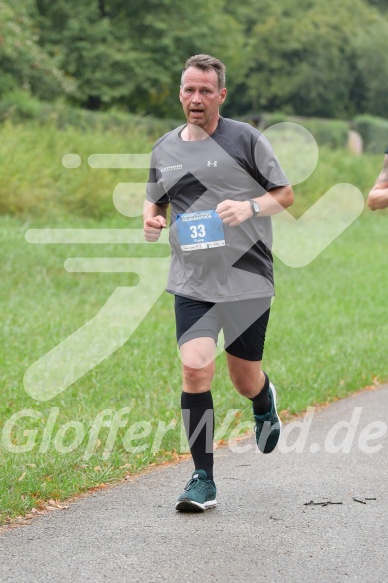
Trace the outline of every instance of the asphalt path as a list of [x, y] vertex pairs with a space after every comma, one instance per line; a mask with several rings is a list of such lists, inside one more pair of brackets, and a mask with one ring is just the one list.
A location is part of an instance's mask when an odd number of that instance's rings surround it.
[[279, 448], [269, 455], [259, 454], [252, 438], [235, 443], [233, 452], [227, 447], [217, 449], [215, 465], [218, 506], [201, 514], [179, 514], [174, 509], [176, 498], [191, 475], [192, 465], [190, 460], [146, 473], [128, 482], [77, 500], [64, 511], [55, 511], [33, 519], [29, 525], [5, 531], [0, 536], [0, 583], [49, 582], [128, 582], [151, 583], [161, 582], [192, 583], [196, 581], [247, 583], [360, 581], [364, 583], [388, 580], [388, 437], [388, 384], [375, 390], [362, 392], [310, 413], [286, 426]]

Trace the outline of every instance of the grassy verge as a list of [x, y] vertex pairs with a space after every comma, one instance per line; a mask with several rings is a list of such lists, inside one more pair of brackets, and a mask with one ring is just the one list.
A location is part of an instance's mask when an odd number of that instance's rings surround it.
[[[135, 154], [150, 153], [153, 144], [137, 127], [125, 127], [118, 129], [102, 131], [97, 128], [81, 130], [71, 127], [59, 131], [53, 124], [39, 125], [33, 123], [26, 125], [15, 125], [7, 123], [0, 126], [0, 181], [1, 185], [0, 214], [21, 215], [38, 220], [61, 218], [70, 214], [99, 219], [116, 216], [117, 212], [112, 203], [113, 188], [120, 183], [140, 183], [147, 180], [148, 172], [144, 169], [120, 170], [116, 169], [92, 170], [88, 164], [88, 157], [92, 154]], [[81, 166], [74, 168], [67, 168], [62, 165], [62, 157], [66, 154], [75, 154], [80, 157]]]
[[[121, 171], [83, 169], [85, 182], [65, 183], [58, 159], [73, 145], [82, 154], [82, 137], [74, 135], [72, 145], [66, 133], [58, 136], [54, 133], [40, 152], [46, 171], [46, 182], [38, 168], [33, 181], [29, 172], [35, 171], [30, 148], [17, 136], [22, 152], [20, 160], [10, 160], [7, 168], [10, 190], [20, 180], [19, 191], [32, 205], [29, 213], [1, 217], [2, 285], [0, 309], [2, 341], [0, 364], [2, 438], [0, 452], [2, 471], [0, 481], [0, 522], [22, 514], [50, 499], [60, 500], [103, 483], [109, 483], [157, 462], [173, 458], [181, 450], [180, 395], [180, 364], [176, 353], [172, 297], [163, 293], [127, 343], [58, 396], [47, 402], [34, 401], [23, 388], [23, 376], [29, 366], [95, 315], [117, 287], [134, 286], [137, 280], [129, 273], [67, 273], [62, 265], [68, 257], [125, 257], [143, 253], [141, 249], [112, 244], [101, 246], [63, 245], [31, 245], [24, 239], [25, 230], [36, 227], [113, 228], [141, 227], [139, 218], [126, 219], [111, 210], [101, 219], [111, 199], [113, 186], [124, 178]], [[303, 269], [292, 269], [276, 261], [277, 294], [268, 332], [264, 366], [279, 389], [280, 409], [291, 414], [302, 411], [308, 406], [342, 397], [374, 381], [387, 379], [386, 352], [388, 333], [385, 312], [388, 272], [386, 268], [386, 213], [374, 214], [367, 211], [313, 262]], [[319, 166], [309, 182], [297, 188], [296, 214], [300, 213], [336, 182], [352, 182], [367, 191], [380, 167], [380, 157], [354, 157], [342, 152], [322, 152]], [[236, 393], [227, 377], [225, 357], [220, 355], [213, 389], [217, 428], [232, 408], [238, 411], [228, 429], [251, 420], [250, 404]], [[96, 215], [86, 218], [88, 208], [81, 204], [74, 208], [61, 205], [58, 191], [71, 202], [71, 193], [77, 193], [82, 201], [93, 191], [93, 200], [104, 201]], [[114, 134], [104, 137], [106, 151], [124, 151], [125, 140], [114, 148]], [[85, 154], [98, 151], [96, 144], [90, 145], [88, 136], [84, 142]], [[39, 207], [34, 206], [37, 191], [46, 201]], [[157, 261], [159, 249], [147, 250]], [[30, 188], [35, 179], [40, 187]], [[150, 145], [143, 141], [143, 152]]]

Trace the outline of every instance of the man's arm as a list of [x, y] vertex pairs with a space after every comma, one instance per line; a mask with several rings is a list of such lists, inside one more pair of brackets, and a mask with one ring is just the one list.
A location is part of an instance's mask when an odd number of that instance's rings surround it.
[[262, 196], [252, 199], [258, 202], [260, 206], [260, 216], [271, 216], [277, 214], [292, 205], [294, 201], [294, 195], [292, 187], [289, 184], [288, 186], [278, 187], [271, 190]]
[[380, 209], [388, 208], [388, 181], [385, 183], [376, 183], [375, 185], [369, 193], [367, 201], [368, 206], [372, 211]]
[[383, 168], [378, 177], [374, 186], [371, 190], [368, 195], [367, 203], [370, 209], [373, 210], [383, 209], [388, 207], [388, 153], [385, 156]]
[[167, 214], [168, 204], [156, 204], [146, 200], [144, 203], [143, 212], [144, 236], [146, 241], [153, 242], [157, 241], [160, 236], [162, 228], [166, 228], [167, 224], [166, 220]]
[[388, 207], [388, 182], [383, 183], [379, 182], [381, 183], [376, 183], [368, 195], [368, 205], [371, 211], [375, 211], [379, 209], [383, 209]]
[[[294, 196], [292, 187], [288, 184], [287, 186], [277, 187], [259, 197], [252, 199], [259, 203], [260, 209], [259, 216], [272, 216], [282, 211], [292, 205], [294, 201]], [[217, 206], [216, 210], [223, 222], [233, 227], [240, 224], [254, 215], [249, 200], [243, 201], [225, 200]]]

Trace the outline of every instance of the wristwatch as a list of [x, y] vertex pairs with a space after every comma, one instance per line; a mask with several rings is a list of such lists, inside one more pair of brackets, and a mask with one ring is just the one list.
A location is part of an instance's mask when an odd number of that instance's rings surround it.
[[254, 200], [250, 199], [252, 200], [249, 200], [252, 210], [253, 214], [252, 216], [255, 217], [259, 215], [260, 211], [260, 206], [258, 202]]

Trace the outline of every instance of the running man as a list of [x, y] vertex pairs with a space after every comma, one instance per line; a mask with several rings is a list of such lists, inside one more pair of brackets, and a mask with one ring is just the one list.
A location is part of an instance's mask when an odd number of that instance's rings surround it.
[[211, 55], [197, 55], [188, 59], [183, 70], [179, 95], [187, 123], [166, 134], [156, 142], [153, 153], [144, 211], [144, 235], [148, 242], [156, 241], [167, 224], [167, 209], [171, 210], [170, 231], [171, 261], [166, 291], [175, 295], [176, 332], [182, 365], [181, 409], [195, 470], [184, 491], [178, 498], [176, 509], [180, 511], [201, 511], [216, 506], [216, 489], [213, 473], [213, 449], [214, 417], [211, 385], [215, 370], [216, 345], [219, 332], [223, 328], [228, 369], [231, 381], [239, 393], [252, 401], [257, 444], [262, 453], [271, 453], [279, 441], [281, 423], [276, 410], [276, 390], [261, 366], [272, 295], [274, 295], [271, 216], [293, 204], [293, 191], [269, 144], [262, 134], [248, 124], [221, 117], [219, 111], [227, 96], [224, 64]]

